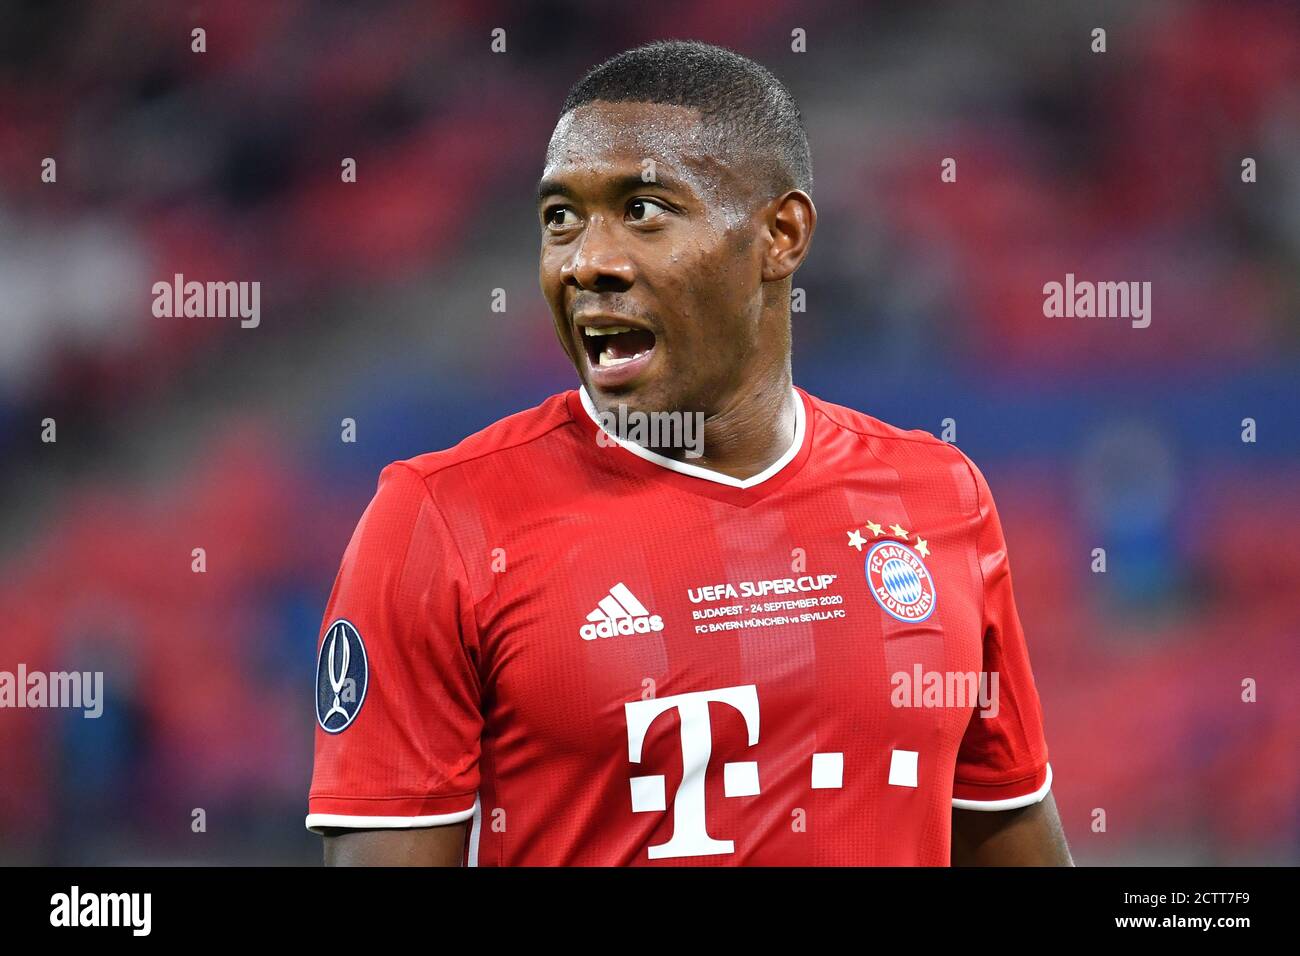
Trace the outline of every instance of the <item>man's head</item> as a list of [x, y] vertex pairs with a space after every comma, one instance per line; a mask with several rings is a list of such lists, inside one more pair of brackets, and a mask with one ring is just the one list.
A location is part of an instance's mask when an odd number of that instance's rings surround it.
[[[561, 341], [598, 407], [622, 403], [637, 411], [686, 410], [715, 414], [733, 406], [746, 391], [789, 384], [789, 279], [806, 254], [817, 217], [811, 199], [811, 160], [799, 110], [785, 87], [765, 68], [728, 50], [695, 42], [667, 41], [624, 52], [593, 69], [570, 90], [548, 148], [538, 197], [542, 236], [540, 279]], [[601, 335], [589, 333], [623, 327], [633, 331]]]

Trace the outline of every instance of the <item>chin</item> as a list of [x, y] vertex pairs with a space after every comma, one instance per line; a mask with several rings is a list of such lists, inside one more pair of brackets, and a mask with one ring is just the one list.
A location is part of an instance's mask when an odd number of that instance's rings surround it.
[[672, 411], [676, 406], [671, 393], [661, 382], [652, 380], [645, 382], [639, 382], [615, 389], [602, 389], [589, 383], [586, 389], [595, 403], [615, 407], [622, 405], [627, 406], [628, 411], [650, 412], [655, 411]]

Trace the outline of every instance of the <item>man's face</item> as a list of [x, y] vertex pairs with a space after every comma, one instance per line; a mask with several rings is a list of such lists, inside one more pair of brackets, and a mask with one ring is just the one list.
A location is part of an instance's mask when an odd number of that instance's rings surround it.
[[561, 341], [598, 408], [624, 403], [631, 411], [681, 410], [714, 412], [746, 384], [749, 369], [759, 367], [762, 350], [778, 347], [762, 335], [762, 219], [755, 185], [724, 160], [696, 110], [671, 105], [597, 101], [574, 109], [561, 118], [550, 141], [538, 199], [541, 228], [540, 281]]

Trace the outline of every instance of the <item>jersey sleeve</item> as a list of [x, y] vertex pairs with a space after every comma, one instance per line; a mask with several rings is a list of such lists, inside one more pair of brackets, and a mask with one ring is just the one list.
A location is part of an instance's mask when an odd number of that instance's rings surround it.
[[978, 507], [976, 548], [983, 581], [983, 666], [995, 706], [974, 709], [959, 749], [954, 775], [953, 806], [963, 810], [1008, 810], [1040, 802], [1050, 790], [1051, 778], [1039, 699], [1031, 671], [1027, 647], [1014, 600], [1007, 549], [998, 513], [984, 476], [967, 457], [976, 485]]
[[418, 472], [397, 461], [382, 471], [376, 494], [361, 517], [345, 553], [328, 602], [318, 642], [315, 755], [306, 826], [316, 833], [325, 827], [402, 828], [445, 825], [468, 819], [473, 813], [479, 781], [481, 719], [476, 627], [467, 573], [444, 518]]

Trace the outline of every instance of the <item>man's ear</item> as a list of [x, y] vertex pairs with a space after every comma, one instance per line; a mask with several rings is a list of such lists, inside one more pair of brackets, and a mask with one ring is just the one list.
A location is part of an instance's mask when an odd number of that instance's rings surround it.
[[764, 255], [762, 274], [763, 281], [779, 281], [793, 274], [807, 255], [816, 226], [817, 214], [811, 197], [803, 190], [791, 190], [774, 200], [767, 210], [767, 227], [768, 247]]

